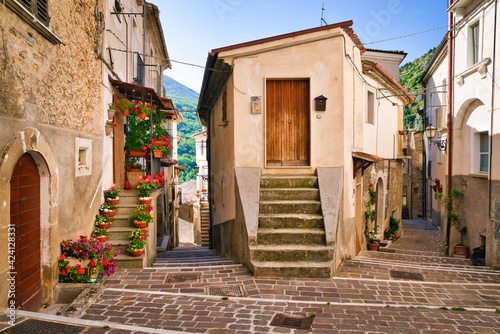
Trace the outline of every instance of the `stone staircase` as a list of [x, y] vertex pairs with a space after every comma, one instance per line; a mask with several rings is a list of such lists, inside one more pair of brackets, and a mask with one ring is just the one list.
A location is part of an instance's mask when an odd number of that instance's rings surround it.
[[[127, 248], [130, 241], [128, 235], [131, 230], [135, 228], [134, 224], [129, 221], [129, 216], [140, 203], [139, 203], [137, 191], [122, 191], [120, 195], [120, 200], [118, 204], [118, 209], [114, 217], [114, 222], [108, 230], [109, 234], [110, 234], [106, 242], [113, 246], [113, 251], [120, 248], [120, 253], [117, 257], [118, 262], [117, 265], [118, 268], [143, 268], [147, 267], [147, 247], [143, 254], [139, 257], [133, 257], [128, 253]], [[150, 242], [150, 237], [146, 237], [146, 242]]]
[[201, 215], [201, 246], [205, 247], [209, 247], [209, 237], [210, 219], [209, 208], [207, 207], [203, 207], [200, 209]]
[[257, 246], [250, 246], [250, 255], [254, 268], [254, 275], [259, 276], [290, 277], [330, 278], [332, 274], [333, 247], [326, 247], [325, 232], [317, 177], [314, 175], [282, 176], [262, 175], [260, 186], [259, 223], [257, 237]]

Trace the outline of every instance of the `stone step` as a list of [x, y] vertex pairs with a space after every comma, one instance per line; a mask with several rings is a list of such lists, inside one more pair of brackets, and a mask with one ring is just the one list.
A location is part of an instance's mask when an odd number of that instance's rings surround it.
[[118, 205], [118, 209], [116, 213], [116, 215], [123, 215], [130, 216], [137, 207], [139, 205], [140, 205], [139, 203], [135, 204], [123, 204], [119, 203]]
[[258, 245], [259, 246], [250, 247], [250, 256], [252, 261], [283, 261], [287, 262], [298, 261], [309, 261], [322, 262], [331, 261], [333, 258], [333, 248], [324, 246], [298, 245], [274, 245], [270, 246]]
[[317, 201], [261, 201], [259, 207], [259, 212], [262, 214], [293, 214], [291, 213], [300, 214], [317, 214], [321, 213], [321, 202]]
[[332, 275], [332, 261], [322, 262], [308, 262], [304, 261], [292, 262], [273, 262], [275, 261], [264, 262], [254, 261], [254, 275], [264, 277], [285, 277], [308, 278], [330, 278]]
[[318, 188], [318, 181], [316, 175], [263, 175], [261, 178], [260, 187], [263, 188]]
[[118, 214], [114, 216], [114, 221], [111, 226], [112, 227], [122, 227], [135, 228], [135, 226], [132, 221], [131, 223], [129, 220], [129, 216], [127, 215], [118, 215]]
[[[135, 226], [131, 227], [118, 227], [114, 224], [108, 229], [109, 235], [109, 236], [107, 240], [125, 240], [129, 239], [128, 235], [130, 231], [136, 228]], [[148, 228], [146, 228], [146, 231], [148, 231]]]
[[122, 190], [122, 191], [119, 196], [120, 198], [118, 205], [119, 206], [123, 204], [134, 204], [139, 205], [138, 195], [137, 191], [127, 190]]
[[257, 234], [257, 243], [260, 245], [282, 245], [286, 244], [301, 245], [325, 245], [326, 241], [325, 236], [325, 231], [322, 229], [271, 229], [259, 228]]
[[291, 201], [296, 200], [307, 200], [318, 201], [320, 200], [319, 189], [313, 188], [262, 188], [260, 191], [260, 201], [266, 201], [287, 200]]
[[324, 228], [323, 216], [320, 214], [260, 214], [259, 217], [259, 227], [266, 228]]
[[130, 255], [127, 251], [125, 253], [121, 253], [116, 257], [117, 261], [117, 266], [115, 267], [122, 269], [134, 268], [138, 268], [142, 269], [147, 267], [147, 262], [146, 251], [139, 257], [134, 257]]

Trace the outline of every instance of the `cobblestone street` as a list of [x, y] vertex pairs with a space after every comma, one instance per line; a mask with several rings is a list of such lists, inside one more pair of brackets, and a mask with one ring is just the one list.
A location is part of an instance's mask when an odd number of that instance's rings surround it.
[[[104, 291], [79, 319], [51, 315], [40, 315], [41, 319], [80, 326], [84, 333], [172, 333], [176, 332], [236, 334], [253, 333], [334, 333], [352, 332], [407, 333], [458, 333], [463, 332], [500, 333], [500, 272], [490, 268], [471, 266], [470, 259], [446, 257], [440, 253], [440, 232], [424, 221], [405, 221], [402, 237], [381, 252], [361, 252], [358, 257], [346, 261], [336, 277], [328, 279], [253, 278], [242, 266], [216, 256], [210, 250], [196, 246], [188, 246], [162, 255], [153, 267], [141, 270], [120, 270], [113, 276], [103, 280]], [[274, 317], [281, 313], [287, 316], [289, 327], [270, 325]], [[20, 312], [23, 317], [36, 318], [34, 313]], [[305, 322], [307, 329], [298, 329]]]

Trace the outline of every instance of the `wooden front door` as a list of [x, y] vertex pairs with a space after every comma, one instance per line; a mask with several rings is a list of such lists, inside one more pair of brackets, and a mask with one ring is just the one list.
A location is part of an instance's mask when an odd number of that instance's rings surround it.
[[14, 268], [11, 272], [16, 272], [15, 301], [16, 308], [31, 311], [37, 311], [42, 303], [41, 274], [41, 261], [40, 246], [41, 242], [40, 229], [40, 174], [33, 158], [28, 154], [24, 154], [18, 162], [14, 170], [11, 181], [11, 201], [10, 208], [11, 212], [10, 221], [11, 227], [15, 227], [15, 253], [10, 255], [15, 255]]
[[266, 148], [267, 166], [310, 166], [310, 115], [309, 80], [299, 80], [267, 80], [266, 85]]

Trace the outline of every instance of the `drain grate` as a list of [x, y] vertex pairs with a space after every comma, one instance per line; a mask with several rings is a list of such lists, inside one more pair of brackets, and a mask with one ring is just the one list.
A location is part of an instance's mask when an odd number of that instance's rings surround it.
[[86, 328], [76, 326], [49, 322], [31, 319], [25, 321], [2, 331], [0, 333], [11, 334], [51, 334], [55, 333], [62, 334], [75, 334], [80, 333]]
[[166, 283], [173, 283], [192, 282], [198, 282], [200, 279], [201, 273], [198, 272], [194, 273], [186, 273], [182, 272], [180, 273], [171, 273], [167, 274], [166, 279]]
[[424, 276], [420, 273], [404, 271], [390, 270], [390, 277], [396, 279], [416, 280], [421, 281], [425, 281]]
[[211, 295], [225, 296], [240, 297], [244, 297], [247, 295], [245, 290], [243, 286], [241, 285], [234, 285], [230, 286], [212, 286], [208, 287], [208, 294]]
[[270, 325], [273, 326], [298, 329], [309, 330], [313, 322], [313, 318], [305, 317], [290, 316], [283, 314], [276, 314], [272, 320]]

